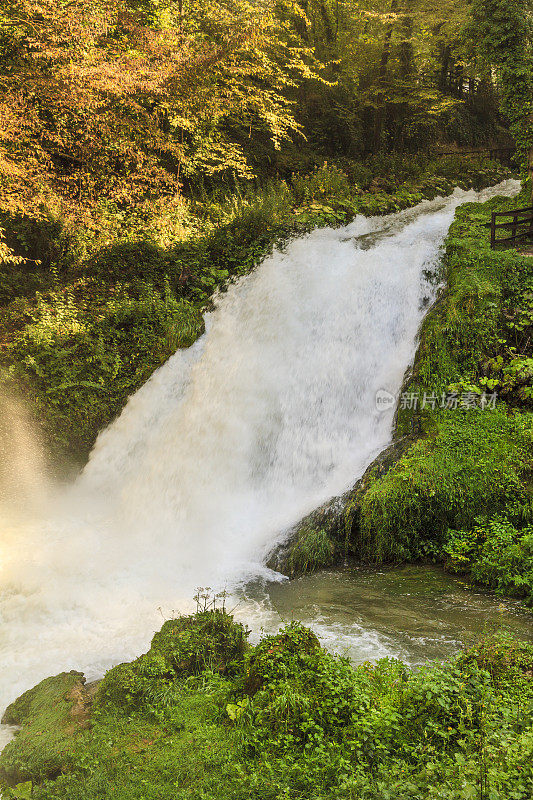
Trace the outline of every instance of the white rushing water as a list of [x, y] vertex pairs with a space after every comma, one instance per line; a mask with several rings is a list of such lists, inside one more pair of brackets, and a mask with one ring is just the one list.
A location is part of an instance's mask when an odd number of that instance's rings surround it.
[[[415, 209], [381, 218], [358, 218], [346, 228], [318, 230], [289, 244], [218, 298], [216, 310], [207, 316], [207, 334], [190, 349], [176, 353], [129, 402], [120, 418], [101, 434], [86, 469], [71, 487], [52, 490], [36, 511], [21, 498], [14, 509], [4, 508], [0, 546], [0, 662], [0, 707], [45, 676], [76, 667], [93, 678], [111, 665], [145, 651], [153, 632], [172, 611], [188, 609], [197, 585], [237, 591], [247, 580], [270, 574], [263, 565], [267, 554], [293, 524], [325, 500], [346, 490], [390, 440], [394, 408], [378, 412], [374, 398], [380, 388], [397, 395], [406, 368], [414, 356], [417, 330], [435, 291], [426, 276], [436, 268], [443, 239], [459, 203], [518, 190], [516, 181], [480, 193], [456, 191], [451, 198], [424, 203]], [[250, 622], [271, 621], [272, 611], [245, 599], [239, 613]]]

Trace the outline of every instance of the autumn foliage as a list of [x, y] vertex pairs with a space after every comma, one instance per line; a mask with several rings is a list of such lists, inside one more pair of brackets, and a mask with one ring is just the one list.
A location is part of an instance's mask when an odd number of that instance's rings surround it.
[[245, 127], [250, 135], [268, 135], [275, 145], [298, 129], [285, 91], [298, 75], [311, 75], [311, 62], [300, 43], [290, 41], [280, 17], [273, 14], [271, 1], [250, 3], [240, 0], [221, 2], [160, 3], [128, 2], [124, 0], [26, 0], [2, 3], [0, 15], [0, 211], [36, 213], [45, 205], [79, 213], [103, 196], [124, 204], [178, 191], [180, 180], [198, 169], [208, 173], [231, 169], [243, 175], [252, 174], [241, 146], [228, 133], [228, 127]]

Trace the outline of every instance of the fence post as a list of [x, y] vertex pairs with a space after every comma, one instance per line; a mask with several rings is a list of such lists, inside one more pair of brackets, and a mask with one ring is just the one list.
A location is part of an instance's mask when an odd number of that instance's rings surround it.
[[495, 249], [496, 243], [496, 213], [492, 212], [491, 225], [491, 249]]

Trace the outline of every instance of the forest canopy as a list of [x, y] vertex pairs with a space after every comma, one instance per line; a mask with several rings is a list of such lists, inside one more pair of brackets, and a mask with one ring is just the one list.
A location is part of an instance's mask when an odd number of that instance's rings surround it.
[[[443, 141], [475, 146], [482, 138], [500, 140], [505, 136], [498, 110], [498, 62], [485, 39], [479, 47], [471, 24], [483, 9], [484, 0], [475, 0], [473, 17], [470, 2], [445, 0], [436, 7], [427, 0], [128, 0], [19, 0], [0, 3], [0, 211], [11, 214], [37, 215], [44, 212], [81, 218], [103, 197], [122, 205], [142, 203], [155, 197], [180, 195], [199, 183], [305, 171], [332, 156], [354, 158], [388, 149], [419, 151]], [[527, 13], [523, 13], [523, 36], [529, 41]], [[500, 0], [500, 6], [529, 5]]]

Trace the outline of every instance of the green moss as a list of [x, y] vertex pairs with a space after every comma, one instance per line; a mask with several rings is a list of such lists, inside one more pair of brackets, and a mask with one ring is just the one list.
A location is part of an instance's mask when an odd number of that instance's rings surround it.
[[7, 745], [0, 755], [0, 781], [11, 785], [28, 780], [37, 781], [56, 776], [68, 765], [74, 750], [74, 742], [82, 727], [83, 714], [73, 714], [74, 706], [83, 701], [84, 690], [81, 673], [70, 672], [46, 679], [25, 693], [7, 708], [2, 720], [6, 724], [23, 726], [12, 741]]
[[307, 526], [300, 526], [295, 541], [291, 543], [290, 550], [286, 559], [286, 567], [291, 577], [311, 572], [330, 566], [334, 563], [336, 550], [335, 543], [328, 535], [325, 530]]
[[96, 715], [91, 731], [81, 740], [72, 769], [55, 781], [33, 786], [32, 797], [36, 800], [135, 800], [155, 800], [234, 797], [241, 780], [232, 760], [238, 748], [239, 732], [220, 721], [222, 714], [218, 693], [183, 687], [172, 708], [166, 711], [162, 719], [108, 709]]

